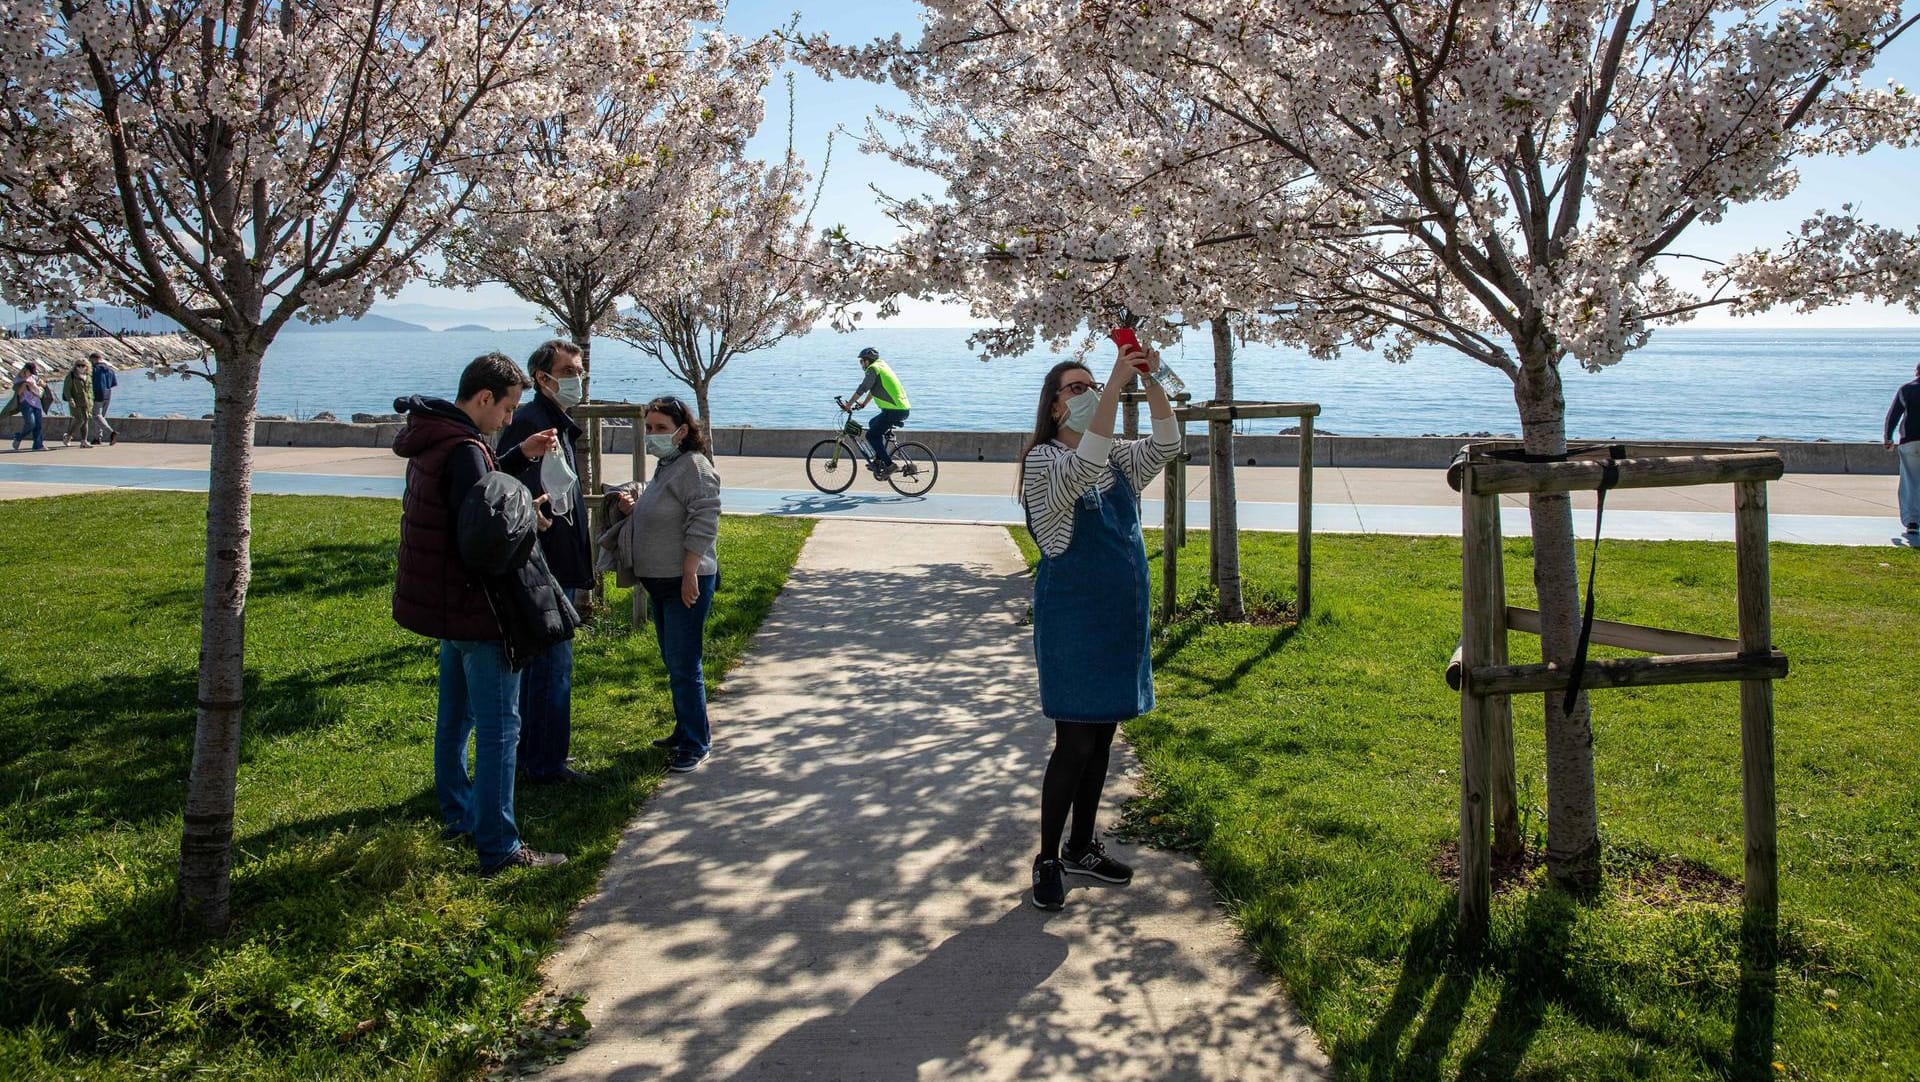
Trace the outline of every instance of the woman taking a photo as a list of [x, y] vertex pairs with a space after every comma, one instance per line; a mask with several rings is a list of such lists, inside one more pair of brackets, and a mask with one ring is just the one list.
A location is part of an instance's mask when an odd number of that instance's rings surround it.
[[[1106, 854], [1095, 834], [1095, 819], [1106, 778], [1110, 748], [1118, 723], [1146, 713], [1154, 707], [1149, 626], [1149, 580], [1140, 524], [1140, 493], [1181, 444], [1167, 395], [1151, 378], [1145, 383], [1154, 426], [1151, 440], [1116, 440], [1111, 436], [1120, 390], [1137, 371], [1159, 372], [1159, 354], [1134, 347], [1123, 349], [1103, 386], [1082, 363], [1056, 364], [1043, 383], [1033, 434], [1021, 463], [1020, 486], [1029, 530], [1042, 553], [1034, 585], [1033, 624], [1042, 712], [1055, 723], [1056, 742], [1043, 779], [1040, 851], [1034, 861], [1032, 903], [1052, 911], [1065, 904], [1065, 874], [1081, 875], [1112, 883], [1128, 883], [1133, 869]], [[1062, 850], [1062, 834], [1071, 813], [1072, 829]]]
[[669, 770], [680, 774], [697, 769], [709, 755], [711, 740], [703, 672], [704, 631], [718, 576], [716, 544], [721, 501], [719, 479], [708, 456], [703, 429], [682, 401], [669, 395], [649, 402], [644, 420], [645, 451], [659, 459], [653, 478], [635, 496], [631, 485], [614, 490], [612, 507], [617, 520], [604, 532], [599, 543], [611, 553], [621, 586], [628, 577], [648, 593], [657, 640], [668, 672], [676, 725], [671, 735], [655, 743], [670, 750]]

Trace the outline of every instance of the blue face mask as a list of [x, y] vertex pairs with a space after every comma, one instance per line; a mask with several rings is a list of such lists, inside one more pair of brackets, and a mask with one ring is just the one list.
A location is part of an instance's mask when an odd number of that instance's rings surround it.
[[647, 433], [644, 437], [645, 451], [656, 458], [664, 458], [674, 453], [678, 448], [678, 441], [676, 435], [672, 433]]

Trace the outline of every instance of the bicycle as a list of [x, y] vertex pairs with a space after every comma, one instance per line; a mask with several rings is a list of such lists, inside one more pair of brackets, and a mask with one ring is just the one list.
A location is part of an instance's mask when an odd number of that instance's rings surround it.
[[[824, 493], [840, 493], [850, 487], [861, 465], [875, 467], [875, 460], [865, 438], [866, 428], [852, 416], [852, 410], [842, 397], [834, 399], [844, 415], [839, 434], [818, 441], [808, 452], [806, 466], [809, 482]], [[883, 477], [894, 490], [904, 496], [917, 497], [929, 492], [937, 478], [938, 464], [932, 452], [923, 444], [911, 441], [900, 442], [892, 430], [885, 439], [894, 467]]]

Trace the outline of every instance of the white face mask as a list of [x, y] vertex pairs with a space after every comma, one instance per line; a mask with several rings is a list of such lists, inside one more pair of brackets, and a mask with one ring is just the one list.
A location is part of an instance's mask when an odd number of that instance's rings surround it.
[[540, 472], [542, 489], [548, 495], [547, 512], [550, 517], [565, 517], [572, 511], [577, 476], [568, 463], [562, 449], [556, 447], [542, 458]]
[[1068, 399], [1066, 403], [1067, 415], [1063, 422], [1065, 426], [1075, 432], [1084, 433], [1088, 426], [1098, 406], [1100, 396], [1098, 392], [1086, 390]]
[[647, 452], [657, 458], [664, 458], [674, 453], [678, 448], [678, 430], [674, 433], [645, 433], [645, 448]]
[[554, 397], [563, 409], [570, 409], [584, 400], [583, 377], [567, 377], [565, 378], [556, 378]]

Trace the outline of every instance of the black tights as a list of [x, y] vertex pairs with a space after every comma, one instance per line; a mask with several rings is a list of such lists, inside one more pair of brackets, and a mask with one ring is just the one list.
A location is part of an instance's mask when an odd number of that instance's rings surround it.
[[1083, 850], [1093, 841], [1095, 817], [1106, 779], [1110, 748], [1117, 725], [1113, 723], [1056, 722], [1056, 744], [1046, 768], [1043, 784], [1041, 815], [1041, 855], [1049, 857], [1058, 856], [1061, 836], [1071, 810], [1073, 827], [1068, 843], [1070, 849]]

